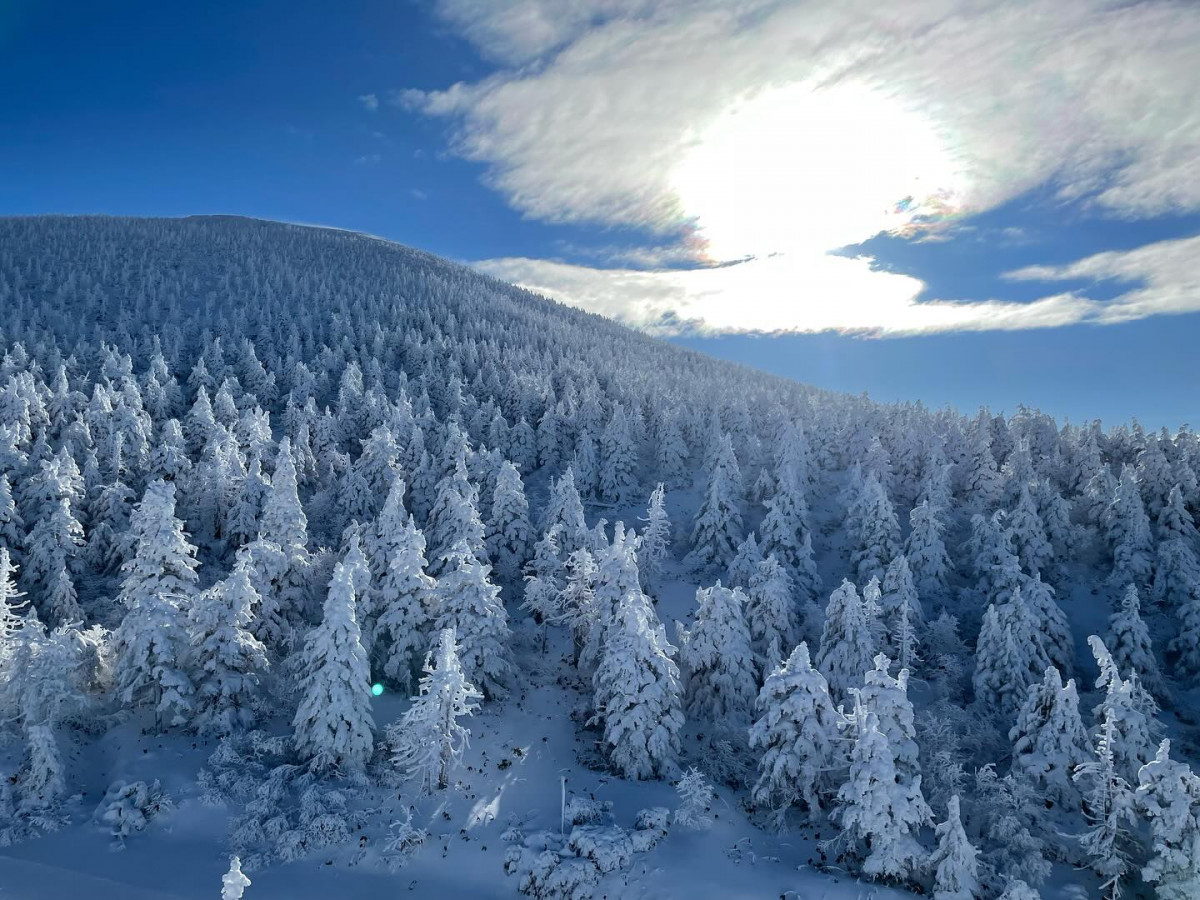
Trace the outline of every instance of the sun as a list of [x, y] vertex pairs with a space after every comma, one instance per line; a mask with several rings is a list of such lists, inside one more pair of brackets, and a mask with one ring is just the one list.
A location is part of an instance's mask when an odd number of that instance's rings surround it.
[[670, 177], [670, 186], [688, 220], [695, 226], [711, 259], [723, 261], [781, 253], [823, 253], [868, 239], [882, 232], [898, 232], [933, 223], [961, 208], [965, 185], [949, 139], [929, 117], [880, 89], [852, 85], [818, 86], [795, 84], [762, 91], [727, 108], [699, 133]]

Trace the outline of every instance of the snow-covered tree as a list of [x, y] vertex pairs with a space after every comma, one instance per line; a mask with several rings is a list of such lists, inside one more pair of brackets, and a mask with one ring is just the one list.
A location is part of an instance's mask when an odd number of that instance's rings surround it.
[[285, 618], [294, 625], [303, 624], [308, 612], [312, 559], [308, 550], [307, 518], [299, 497], [295, 463], [292, 456], [290, 440], [286, 437], [280, 441], [271, 482], [271, 490], [265, 501], [259, 524], [259, 538], [279, 548], [282, 554], [282, 567], [273, 580], [271, 588], [274, 604]]
[[871, 577], [883, 578], [887, 567], [900, 551], [900, 530], [892, 505], [879, 481], [871, 474], [866, 477], [851, 514], [854, 525], [850, 533], [852, 550], [851, 561], [860, 582], [867, 582]]
[[251, 885], [251, 880], [242, 872], [240, 859], [236, 854], [230, 857], [230, 865], [228, 871], [222, 877], [222, 887], [221, 900], [242, 900], [245, 888]]
[[1185, 506], [1177, 485], [1172, 489], [1158, 516], [1158, 543], [1156, 547], [1152, 591], [1153, 600], [1170, 610], [1177, 610], [1183, 607], [1200, 584], [1200, 562], [1197, 558], [1195, 548], [1200, 540], [1190, 514]]
[[678, 624], [677, 631], [680, 644], [680, 661], [687, 675], [686, 710], [692, 717], [720, 725], [737, 725], [747, 720], [757, 691], [750, 633], [744, 613], [745, 595], [738, 589], [723, 588], [719, 582], [715, 587], [697, 589], [695, 620], [690, 630]]
[[763, 556], [758, 544], [754, 533], [752, 531], [739, 546], [735, 555], [728, 568], [727, 583], [730, 587], [748, 588], [750, 579], [757, 571], [758, 564], [762, 562]]
[[950, 564], [942, 536], [944, 527], [934, 507], [926, 500], [912, 510], [909, 515], [911, 530], [904, 548], [904, 554], [908, 562], [916, 589], [921, 597], [940, 600], [945, 597], [947, 576], [950, 570]]
[[511, 681], [513, 668], [510, 655], [508, 617], [497, 586], [490, 580], [490, 568], [478, 560], [467, 545], [457, 544], [447, 554], [444, 574], [438, 579], [436, 590], [437, 612], [435, 627], [439, 632], [451, 628], [460, 642], [460, 658], [465, 676], [490, 699], [503, 698]]
[[1037, 623], [1025, 602], [1018, 587], [1005, 603], [989, 606], [985, 612], [976, 648], [973, 682], [976, 699], [985, 709], [1006, 719], [1014, 714], [1026, 697], [1027, 689], [1038, 680], [1037, 672], [1045, 670], [1048, 660], [1038, 639]]
[[775, 494], [765, 502], [767, 513], [759, 527], [762, 552], [764, 556], [773, 554], [794, 578], [805, 576], [809, 582], [817, 577], [812, 552], [808, 513], [802, 489], [793, 475], [786, 472], [778, 476]]
[[676, 789], [681, 801], [674, 814], [674, 823], [691, 831], [704, 831], [712, 826], [713, 820], [708, 814], [714, 800], [714, 791], [702, 772], [694, 767], [690, 767], [677, 784]]
[[1105, 522], [1108, 540], [1114, 563], [1112, 582], [1118, 585], [1130, 583], [1144, 585], [1148, 583], [1151, 572], [1152, 540], [1150, 526], [1132, 467], [1126, 466], [1123, 470], [1110, 504], [1105, 513]]
[[844, 720], [830, 697], [826, 680], [811, 664], [807, 644], [801, 642], [788, 659], [768, 675], [758, 696], [756, 707], [759, 717], [749, 730], [750, 747], [763, 752], [759, 764], [759, 777], [753, 789], [754, 800], [775, 810], [781, 818], [791, 806], [802, 804], [810, 811], [824, 809], [836, 790], [838, 773], [846, 765], [848, 753], [842, 734]]
[[1165, 687], [1154, 650], [1148, 627], [1141, 617], [1139, 594], [1136, 585], [1130, 584], [1126, 588], [1119, 607], [1109, 619], [1109, 626], [1106, 644], [1118, 668], [1124, 672], [1136, 672], [1145, 689], [1162, 698]]
[[1046, 570], [1053, 557], [1053, 551], [1037, 507], [1027, 484], [1021, 486], [1018, 501], [1009, 517], [1008, 522], [1012, 545], [1025, 572], [1032, 576]]
[[1085, 814], [1089, 827], [1080, 838], [1080, 844], [1091, 860], [1093, 869], [1102, 880], [1100, 887], [1104, 900], [1118, 900], [1122, 895], [1122, 880], [1131, 866], [1132, 827], [1137, 824], [1133, 793], [1128, 783], [1117, 770], [1113, 755], [1114, 722], [1110, 719], [1105, 721], [1095, 743], [1095, 758], [1079, 766], [1073, 777], [1085, 787]]
[[453, 628], [444, 628], [439, 633], [435, 649], [427, 654], [418, 694], [400, 720], [387, 728], [387, 738], [392, 762], [426, 792], [449, 787], [452, 768], [459, 763], [468, 745], [470, 731], [457, 720], [475, 713], [482, 696], [466, 678], [459, 657]]
[[599, 484], [601, 496], [607, 501], [618, 502], [629, 498], [636, 489], [638, 460], [637, 445], [631, 431], [629, 418], [624, 408], [615, 403], [611, 418], [601, 434]]
[[370, 705], [370, 672], [356, 617], [354, 574], [343, 562], [335, 565], [325, 604], [322, 622], [308, 634], [303, 651], [304, 668], [300, 688], [300, 701], [293, 720], [294, 740], [297, 751], [316, 772], [333, 770], [356, 775], [364, 770], [373, 748], [373, 722]]
[[555, 525], [561, 525], [560, 542], [560, 549], [566, 556], [585, 544], [587, 530], [582, 503], [575, 482], [573, 469], [569, 466], [554, 484], [544, 512], [543, 520], [545, 532], [549, 532]]
[[1013, 766], [1027, 775], [1039, 789], [1061, 806], [1078, 796], [1072, 778], [1076, 769], [1090, 758], [1090, 744], [1079, 713], [1077, 693], [1073, 679], [1063, 684], [1059, 671], [1052, 666], [1046, 668], [1044, 677], [1023, 702], [1009, 737], [1013, 744]]
[[1131, 672], [1129, 679], [1123, 678], [1118, 666], [1101, 639], [1094, 635], [1089, 637], [1089, 643], [1100, 672], [1094, 687], [1103, 693], [1103, 698], [1093, 711], [1099, 732], [1111, 724], [1112, 732], [1107, 738], [1108, 750], [1112, 755], [1117, 772], [1131, 784], [1140, 768], [1151, 760], [1162, 731], [1156, 720], [1157, 704], [1141, 685], [1136, 672]]
[[681, 691], [679, 671], [673, 659], [675, 648], [668, 643], [664, 629], [643, 595], [631, 591], [623, 597], [605, 634], [603, 650], [593, 678], [596, 718], [603, 723], [603, 738], [613, 764], [626, 778], [641, 779], [668, 776], [674, 774], [680, 749], [679, 736], [684, 720], [680, 707]]
[[500, 467], [494, 492], [487, 534], [487, 549], [499, 577], [507, 581], [517, 578], [528, 558], [533, 542], [533, 532], [529, 517], [529, 508], [520, 474], [512, 462], [506, 460]]
[[960, 814], [960, 803], [958, 795], [952, 795], [948, 801], [946, 819], [935, 827], [938, 844], [929, 862], [934, 874], [933, 900], [976, 900], [981, 894], [976, 847], [971, 844], [963, 827]]
[[1155, 885], [1156, 896], [1165, 900], [1190, 900], [1200, 892], [1200, 778], [1193, 773], [1187, 764], [1170, 758], [1170, 741], [1164, 739], [1160, 744], [1155, 759], [1140, 770], [1136, 799], [1138, 810], [1149, 823], [1152, 839], [1152, 856], [1141, 872], [1143, 879]]
[[193, 649], [189, 661], [196, 689], [192, 722], [197, 731], [225, 734], [254, 723], [257, 711], [256, 694], [260, 675], [268, 666], [264, 645], [248, 630], [254, 609], [260, 604], [260, 598], [252, 583], [249, 563], [243, 562], [238, 564], [227, 578], [198, 595], [188, 611]]
[[699, 567], [712, 565], [729, 566], [742, 539], [742, 520], [740, 506], [741, 493], [740, 474], [729, 435], [725, 435], [714, 458], [703, 500], [696, 515], [691, 541], [693, 549], [688, 557], [689, 564]]
[[764, 676], [783, 660], [787, 648], [795, 645], [798, 631], [793, 600], [792, 582], [787, 572], [773, 555], [768, 555], [757, 567], [750, 579], [746, 595], [745, 611], [752, 649], [758, 669]]
[[386, 571], [373, 589], [373, 605], [377, 616], [372, 626], [372, 658], [375, 668], [388, 682], [406, 693], [411, 693], [415, 686], [416, 668], [427, 643], [427, 632], [435, 609], [436, 583], [426, 572], [425, 538], [411, 517], [399, 529]]
[[639, 569], [645, 576], [652, 578], [658, 575], [661, 570], [662, 563], [670, 557], [671, 545], [671, 526], [665, 504], [664, 484], [660, 482], [650, 496], [646, 516], [643, 520], [646, 524], [639, 536], [638, 557]]
[[874, 716], [880, 730], [887, 739], [893, 754], [898, 779], [906, 784], [920, 777], [919, 749], [916, 740], [914, 708], [907, 694], [908, 671], [902, 669], [894, 679], [889, 672], [891, 661], [881, 652], [874, 659], [874, 667], [864, 673], [864, 686], [856, 691], [856, 703]]
[[845, 700], [852, 689], [858, 687], [865, 672], [872, 668], [872, 660], [877, 651], [871, 632], [866, 609], [854, 585], [849, 580], [845, 580], [831, 595], [826, 610], [820, 648], [815, 660], [817, 668], [823, 672], [828, 680], [831, 692], [836, 700]]
[[478, 491], [469, 481], [466, 464], [461, 459], [452, 472], [440, 481], [425, 531], [430, 549], [430, 573], [436, 577], [441, 575], [449, 561], [452, 549], [460, 546], [480, 563], [488, 562], [485, 529], [477, 509]]
[[845, 837], [863, 858], [862, 872], [869, 877], [902, 880], [909, 878], [926, 857], [926, 852], [917, 839], [920, 829], [931, 822], [932, 815], [921, 793], [919, 776], [911, 783], [902, 783], [897, 777], [894, 754], [874, 715], [861, 708], [856, 715], [857, 735], [851, 757], [848, 779], [839, 790], [833, 818], [841, 827]]

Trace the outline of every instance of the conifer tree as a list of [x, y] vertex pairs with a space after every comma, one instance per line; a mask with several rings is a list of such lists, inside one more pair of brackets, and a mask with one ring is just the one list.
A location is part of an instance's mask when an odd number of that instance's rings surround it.
[[1152, 539], [1149, 522], [1136, 481], [1134, 470], [1127, 465], [1123, 470], [1111, 502], [1105, 514], [1105, 525], [1114, 563], [1112, 582], [1119, 585], [1130, 583], [1144, 585], [1148, 583], [1151, 572]]
[[670, 557], [671, 545], [671, 527], [665, 505], [664, 485], [660, 482], [650, 496], [646, 517], [642, 519], [646, 524], [639, 537], [638, 555], [639, 569], [643, 574], [650, 578], [656, 577], [661, 571], [662, 563]]
[[201, 593], [188, 611], [192, 648], [190, 663], [196, 686], [192, 724], [201, 733], [228, 734], [238, 729], [251, 726], [256, 718], [256, 695], [260, 673], [264, 672], [268, 665], [264, 645], [248, 631], [253, 611], [261, 602], [253, 585], [248, 561], [238, 563], [227, 578]]
[[1056, 601], [1054, 589], [1037, 575], [1025, 581], [1021, 589], [1022, 597], [1028, 607], [1036, 626], [1035, 637], [1045, 656], [1050, 662], [1064, 671], [1069, 671], [1073, 668], [1074, 652], [1074, 640], [1067, 617]]
[[1168, 646], [1169, 654], [1173, 657], [1175, 671], [1181, 678], [1190, 678], [1200, 673], [1200, 582], [1194, 584], [1180, 603], [1177, 614], [1179, 625], [1178, 633]]
[[763, 556], [756, 539], [755, 535], [752, 531], [739, 546], [735, 555], [728, 568], [727, 584], [731, 587], [748, 588], [750, 580], [757, 572], [759, 563], [763, 562]]
[[841, 586], [832, 593], [826, 610], [820, 648], [815, 661], [817, 668], [823, 672], [828, 680], [832, 695], [838, 700], [845, 700], [860, 683], [864, 673], [871, 668], [873, 658], [877, 651], [871, 635], [866, 609], [854, 585], [845, 579]]
[[696, 567], [705, 567], [713, 565], [726, 566], [731, 562], [742, 539], [742, 520], [740, 508], [741, 484], [735, 455], [728, 434], [724, 436], [714, 456], [705, 494], [696, 516], [692, 534], [692, 549], [687, 562]]
[[451, 628], [460, 640], [460, 657], [465, 677], [491, 700], [503, 697], [511, 680], [513, 667], [510, 658], [508, 617], [497, 587], [490, 580], [490, 568], [478, 560], [468, 545], [456, 544], [446, 556], [444, 572], [437, 582], [436, 594], [438, 611], [435, 627], [439, 632]]
[[1143, 879], [1155, 885], [1156, 896], [1165, 900], [1190, 900], [1200, 892], [1200, 780], [1186, 764], [1170, 759], [1170, 740], [1163, 740], [1160, 744], [1155, 759], [1141, 769], [1135, 797], [1138, 809], [1149, 822], [1152, 839], [1152, 856], [1141, 872]]
[[303, 651], [304, 664], [299, 703], [293, 722], [295, 748], [314, 770], [358, 774], [364, 770], [373, 748], [373, 723], [370, 706], [370, 672], [356, 617], [354, 576], [350, 568], [340, 561], [335, 566], [324, 608], [323, 620], [308, 634]]
[[1075, 772], [1075, 779], [1087, 785], [1085, 812], [1089, 827], [1080, 838], [1080, 844], [1092, 861], [1092, 869], [1103, 879], [1100, 887], [1104, 900], [1118, 900], [1122, 895], [1122, 880], [1130, 868], [1132, 837], [1130, 830], [1136, 823], [1133, 795], [1128, 783], [1119, 773], [1114, 762], [1113, 749], [1114, 729], [1110, 719], [1104, 723], [1095, 743], [1095, 759], [1081, 765]]
[[488, 552], [495, 565], [498, 576], [506, 581], [511, 581], [518, 577], [528, 559], [533, 542], [533, 534], [529, 516], [529, 508], [520, 474], [512, 462], [506, 460], [500, 468], [493, 497], [490, 520], [488, 524], [487, 545]]
[[690, 629], [677, 625], [680, 647], [680, 660], [687, 674], [686, 711], [691, 717], [719, 724], [736, 724], [748, 719], [756, 695], [755, 666], [751, 649], [750, 633], [744, 614], [745, 595], [738, 589], [723, 588], [719, 582], [715, 587], [697, 589], [695, 620]]
[[585, 548], [580, 548], [569, 556], [565, 565], [565, 581], [558, 599], [562, 619], [569, 624], [574, 642], [576, 663], [581, 669], [591, 669], [597, 664], [602, 647], [604, 632], [612, 613], [611, 604], [597, 599], [595, 590], [598, 570], [591, 552]]
[[426, 565], [424, 536], [410, 518], [399, 530], [387, 569], [373, 590], [374, 606], [378, 614], [373, 626], [372, 657], [376, 668], [390, 684], [407, 693], [414, 689], [416, 667], [426, 646], [426, 636], [435, 604], [436, 583], [425, 571]]
[[863, 483], [862, 491], [857, 501], [854, 516], [855, 527], [851, 534], [852, 549], [851, 562], [861, 583], [875, 577], [882, 579], [889, 564], [900, 551], [900, 539], [899, 526], [892, 506], [883, 488], [873, 474], [869, 474]]
[[908, 671], [902, 669], [894, 679], [889, 673], [891, 661], [881, 652], [874, 659], [874, 667], [864, 673], [864, 686], [857, 691], [856, 702], [876, 718], [878, 727], [887, 739], [894, 758], [897, 777], [901, 782], [910, 783], [920, 776], [919, 750], [916, 740], [914, 709], [907, 695]]
[[1147, 690], [1159, 697], [1163, 696], [1165, 687], [1148, 629], [1140, 614], [1140, 599], [1136, 586], [1130, 583], [1126, 588], [1120, 606], [1109, 619], [1109, 628], [1106, 643], [1118, 668], [1125, 672], [1136, 672], [1141, 682]]
[[673, 487], [683, 486], [686, 473], [686, 465], [689, 454], [688, 447], [684, 440], [675, 417], [667, 416], [663, 421], [658, 434], [656, 453], [659, 475], [664, 483]]
[[1153, 600], [1169, 610], [1181, 609], [1200, 583], [1200, 562], [1197, 558], [1195, 548], [1200, 540], [1190, 514], [1186, 508], [1179, 488], [1175, 485], [1158, 515], [1158, 542], [1155, 554], [1154, 575], [1151, 595]]
[[562, 476], [554, 483], [544, 514], [544, 528], [547, 533], [556, 525], [562, 526], [559, 538], [560, 551], [566, 555], [585, 545], [587, 530], [582, 503], [576, 487], [573, 469], [569, 465]]
[[400, 721], [388, 727], [387, 734], [393, 762], [426, 793], [449, 787], [453, 767], [459, 763], [468, 745], [470, 732], [458, 720], [477, 711], [482, 695], [468, 681], [461, 665], [453, 629], [447, 628], [439, 632], [435, 648], [427, 654], [417, 696]]
[[759, 528], [762, 553], [775, 555], [779, 562], [795, 577], [803, 573], [815, 575], [809, 534], [808, 511], [801, 488], [792, 474], [785, 472], [779, 475], [775, 494], [765, 502], [768, 511]]
[[791, 578], [772, 554], [758, 564], [757, 570], [750, 579], [745, 608], [752, 649], [758, 669], [764, 676], [784, 659], [785, 648], [792, 646], [796, 643], [798, 631], [794, 609]]
[[428, 518], [429, 524], [425, 530], [430, 549], [430, 573], [436, 577], [443, 573], [451, 550], [460, 545], [478, 561], [484, 563], [488, 560], [485, 537], [485, 530], [477, 509], [478, 490], [469, 482], [466, 464], [460, 460], [453, 471], [439, 482], [436, 497]]
[[1103, 698], [1093, 711], [1099, 732], [1111, 724], [1112, 732], [1106, 737], [1107, 749], [1112, 756], [1117, 773], [1127, 780], [1136, 779], [1139, 768], [1151, 760], [1162, 731], [1155, 718], [1157, 705], [1141, 686], [1136, 674], [1132, 672], [1129, 679], [1123, 678], [1117, 665], [1101, 638], [1093, 635], [1088, 640], [1100, 672], [1094, 687], [1103, 692]]
[[308, 550], [307, 518], [299, 497], [295, 464], [292, 457], [290, 440], [285, 437], [279, 444], [274, 471], [271, 480], [271, 490], [264, 503], [259, 525], [259, 538], [278, 547], [282, 554], [282, 568], [274, 581], [272, 589], [274, 603], [288, 621], [295, 625], [303, 624], [308, 611], [310, 579], [312, 560]]
[[1049, 665], [1040, 685], [1036, 686], [1023, 703], [1009, 737], [1013, 744], [1013, 767], [1025, 773], [1050, 799], [1061, 805], [1066, 805], [1077, 796], [1072, 778], [1077, 767], [1088, 761], [1090, 745], [1078, 711], [1078, 696], [1073, 679], [1064, 684], [1057, 669]]
[[894, 754], [874, 715], [864, 709], [856, 714], [857, 735], [852, 753], [848, 780], [839, 790], [833, 816], [845, 834], [863, 854], [862, 872], [869, 877], [902, 880], [910, 876], [926, 855], [917, 838], [920, 829], [931, 821], [932, 815], [921, 794], [919, 777], [910, 784], [901, 783], [897, 778]]
[[802, 803], [811, 813], [823, 809], [835, 793], [837, 774], [846, 764], [847, 754], [842, 733], [844, 719], [832, 702], [824, 676], [811, 665], [807, 643], [800, 642], [788, 659], [768, 675], [758, 696], [756, 706], [759, 717], [749, 731], [750, 748], [763, 751], [759, 766], [759, 777], [753, 789], [754, 800], [775, 810], [780, 820], [789, 808]]
[[7, 473], [0, 472], [0, 543], [7, 547], [15, 559], [19, 557], [24, 544], [25, 532], [25, 525], [18, 510], [12, 493], [11, 484]]
[[945, 527], [928, 501], [924, 501], [909, 513], [911, 530], [904, 547], [904, 554], [907, 559], [917, 592], [921, 597], [932, 600], [939, 600], [945, 597], [947, 576], [950, 570], [950, 564], [942, 536]]
[[984, 615], [976, 649], [973, 683], [976, 699], [982, 706], [1003, 718], [1013, 716], [1026, 696], [1028, 687], [1036, 682], [1038, 669], [1044, 671], [1048, 661], [1037, 637], [1037, 624], [1017, 588], [1006, 603], [989, 606]]
[[1046, 570], [1053, 557], [1053, 551], [1044, 526], [1028, 485], [1024, 484], [1020, 489], [1019, 498], [1008, 520], [1012, 546], [1025, 572], [1031, 576], [1036, 575]]
[[620, 404], [615, 404], [609, 421], [601, 434], [600, 445], [600, 462], [599, 485], [601, 497], [610, 502], [617, 502], [627, 499], [634, 493], [637, 483], [636, 470], [638, 461], [637, 447], [631, 432], [627, 413]]
[[960, 803], [958, 795], [952, 795], [948, 801], [946, 820], [935, 827], [938, 845], [930, 861], [930, 866], [934, 872], [933, 900], [976, 900], [981, 894], [976, 847], [971, 844], [963, 827], [960, 815]]
[[526, 566], [524, 578], [525, 582], [523, 608], [528, 609], [542, 626], [542, 652], [547, 650], [547, 626], [560, 620], [565, 614], [561, 598], [564, 572], [557, 538], [562, 531], [561, 524], [550, 528], [535, 545], [533, 557]]
[[593, 678], [595, 719], [603, 723], [604, 740], [614, 765], [626, 778], [641, 779], [669, 776], [674, 773], [680, 749], [679, 736], [684, 720], [680, 707], [681, 686], [678, 668], [673, 660], [675, 649], [667, 640], [664, 628], [643, 595], [630, 591], [622, 598], [605, 633], [603, 651]]

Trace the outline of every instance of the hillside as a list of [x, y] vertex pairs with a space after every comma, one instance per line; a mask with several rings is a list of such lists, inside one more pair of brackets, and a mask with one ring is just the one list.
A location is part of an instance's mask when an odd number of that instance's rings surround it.
[[1061, 424], [1033, 409], [962, 413], [839, 395], [682, 350], [430, 255], [362, 234], [228, 217], [147, 218], [0, 218], [0, 775], [0, 898], [216, 898], [233, 853], [251, 882], [245, 898], [421, 896], [723, 898], [905, 896], [971, 897], [1198, 896], [1200, 885], [1200, 780], [1187, 766], [1197, 758], [1200, 657], [1200, 442], [1192, 432]]

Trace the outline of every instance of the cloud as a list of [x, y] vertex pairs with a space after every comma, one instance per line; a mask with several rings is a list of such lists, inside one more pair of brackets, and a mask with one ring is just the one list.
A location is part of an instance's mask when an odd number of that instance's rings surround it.
[[370, 112], [375, 112], [379, 107], [379, 99], [375, 93], [361, 95], [357, 98], [364, 108]]
[[1100, 254], [1060, 267], [1031, 267], [1008, 273], [1008, 278], [1032, 281], [1117, 281], [1130, 287], [1111, 300], [1098, 300], [1076, 291], [1051, 294], [1025, 304], [997, 299], [973, 302], [917, 299], [926, 285], [914, 278], [872, 268], [870, 259], [818, 255], [806, 260], [784, 255], [708, 269], [644, 271], [629, 269], [604, 269], [526, 258], [487, 259], [474, 264], [480, 270], [568, 304], [599, 313], [653, 333], [764, 333], [836, 331], [888, 337], [956, 331], [1019, 330], [1085, 323], [1112, 324], [1153, 315], [1200, 312], [1200, 272], [1193, 262], [1200, 257], [1200, 235], [1180, 240], [1158, 242], [1130, 251]]
[[[1101, 215], [1132, 219], [1200, 209], [1200, 6], [1163, 0], [917, 0], [891, 5], [869, 0], [655, 0], [440, 0], [435, 7], [443, 18], [500, 66], [492, 76], [433, 92], [395, 91], [389, 101], [451, 123], [453, 152], [485, 165], [485, 181], [525, 216], [548, 222], [644, 228], [650, 247], [676, 246], [698, 263], [752, 259], [726, 271], [638, 272], [509, 259], [485, 265], [587, 292], [592, 306], [612, 306], [642, 324], [702, 319], [708, 328], [740, 326], [710, 298], [731, 295], [751, 330], [842, 328], [890, 333], [988, 327], [1031, 327], [1104, 318], [1093, 301], [1070, 295], [1026, 303], [915, 302], [920, 283], [871, 270], [868, 260], [837, 262], [821, 254], [883, 232], [927, 237], [1039, 187]], [[1125, 310], [1159, 309], [1160, 295]]]

